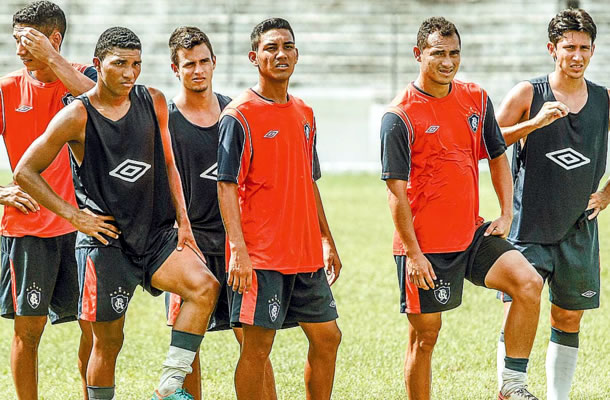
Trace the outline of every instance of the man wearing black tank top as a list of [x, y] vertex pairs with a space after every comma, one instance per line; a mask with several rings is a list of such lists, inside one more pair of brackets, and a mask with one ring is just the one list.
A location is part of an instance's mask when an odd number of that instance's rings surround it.
[[[217, 62], [209, 38], [197, 27], [179, 27], [170, 35], [171, 68], [181, 84], [179, 94], [168, 103], [169, 115], [169, 127], [176, 164], [181, 176], [188, 214], [196, 242], [204, 255], [208, 269], [213, 273], [221, 285], [221, 291], [215, 310], [210, 319], [207, 331], [230, 330], [230, 302], [232, 291], [227, 285], [225, 262], [225, 232], [218, 204], [217, 187], [217, 158], [219, 138], [218, 121], [221, 112], [232, 99], [213, 91], [213, 73]], [[196, 400], [201, 400], [201, 372], [198, 354], [192, 364], [193, 372], [186, 377], [184, 387]], [[166, 301], [168, 324], [172, 326], [181, 305], [181, 299], [177, 294], [166, 293]], [[271, 362], [267, 361], [263, 400], [276, 398]], [[242, 328], [233, 327], [233, 332], [240, 345], [242, 341]]]
[[[608, 145], [609, 107], [608, 90], [585, 79], [583, 75], [595, 50], [596, 26], [589, 14], [582, 9], [568, 9], [557, 14], [550, 22], [548, 28], [549, 41], [548, 50], [555, 62], [555, 70], [547, 76], [522, 82], [515, 86], [503, 102], [497, 118], [507, 144], [514, 144], [513, 169], [515, 183], [514, 200], [514, 218], [509, 238], [548, 282], [551, 305], [551, 334], [546, 357], [547, 395], [548, 400], [567, 400], [576, 365], [579, 341], [578, 337], [583, 310], [599, 308], [600, 268], [597, 214], [610, 203], [610, 182], [599, 188], [600, 181], [605, 171]], [[498, 366], [504, 354], [503, 334], [501, 334], [498, 350]], [[510, 307], [510, 297], [501, 294], [506, 310]]]
[[[139, 38], [127, 28], [113, 27], [102, 33], [96, 46], [94, 62], [99, 78], [96, 86], [64, 109], [52, 120], [44, 134], [29, 148], [16, 169], [15, 176], [20, 185], [44, 206], [66, 219], [80, 231], [76, 249], [81, 285], [79, 318], [92, 322], [94, 341], [87, 372], [89, 399], [114, 399], [114, 366], [123, 341], [123, 327], [128, 303], [138, 283], [155, 296], [167, 291], [178, 294], [183, 302], [173, 327], [169, 352], [163, 366], [161, 380], [152, 399], [185, 400], [194, 399], [182, 387], [200, 344], [219, 292], [218, 282], [205, 266], [202, 255], [193, 236], [185, 204], [180, 177], [174, 161], [169, 132], [167, 106], [163, 94], [155, 89], [135, 84], [141, 69], [141, 46]], [[76, 209], [57, 195], [40, 175], [67, 142], [70, 146], [76, 194], [80, 209]]]

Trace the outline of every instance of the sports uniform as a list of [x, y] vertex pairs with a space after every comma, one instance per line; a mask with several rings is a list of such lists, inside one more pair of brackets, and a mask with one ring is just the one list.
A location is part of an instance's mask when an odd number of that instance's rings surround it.
[[[210, 317], [208, 331], [230, 329], [229, 307], [232, 290], [226, 285], [225, 254], [225, 232], [218, 204], [217, 187], [217, 160], [219, 136], [217, 123], [209, 127], [200, 127], [187, 120], [171, 100], [168, 104], [169, 114], [169, 129], [172, 139], [172, 144], [177, 167], [181, 176], [188, 214], [194, 236], [198, 246], [205, 256], [207, 266], [219, 282], [222, 288], [214, 313]], [[172, 326], [179, 311], [182, 299], [176, 294], [166, 293], [166, 304], [168, 316], [168, 323]], [[221, 110], [232, 100], [228, 97], [215, 93]]]
[[[514, 220], [508, 237], [545, 279], [549, 281], [549, 296], [552, 303], [564, 309], [579, 310], [599, 308], [600, 274], [600, 262], [597, 219], [589, 220], [586, 210], [589, 196], [597, 190], [606, 166], [608, 139], [609, 102], [607, 89], [586, 80], [588, 95], [586, 105], [577, 113], [571, 113], [529, 134], [523, 147], [520, 142], [515, 143], [513, 162], [513, 173], [515, 181], [514, 200]], [[533, 87], [533, 96], [529, 115], [536, 115], [545, 102], [556, 101], [547, 76], [530, 80]], [[511, 301], [510, 296], [503, 294], [504, 301]]]
[[412, 212], [414, 229], [420, 248], [431, 263], [437, 277], [434, 290], [424, 290], [409, 282], [406, 271], [406, 250], [397, 232], [394, 233], [393, 247], [401, 292], [401, 312], [414, 313], [429, 313], [445, 311], [460, 306], [464, 276], [478, 286], [485, 286], [484, 279], [494, 262], [505, 252], [514, 249], [509, 243], [496, 236], [483, 236], [486, 227], [478, 213], [478, 160], [485, 158], [492, 159], [502, 155], [506, 146], [494, 116], [493, 107], [485, 91], [476, 85], [454, 80], [448, 95], [441, 98], [430, 96], [411, 84], [394, 99], [382, 120], [381, 136], [382, 148], [382, 180], [395, 179], [408, 181], [407, 194]]
[[87, 111], [87, 118], [84, 155], [80, 166], [72, 156], [72, 165], [77, 200], [80, 208], [87, 208], [100, 215], [112, 215], [121, 233], [118, 239], [107, 237], [109, 243], [106, 247], [93, 237], [78, 233], [76, 250], [81, 286], [81, 297], [79, 307], [79, 318], [88, 321], [110, 321], [118, 319], [126, 312], [129, 301], [137, 285], [141, 285], [154, 296], [163, 293], [150, 285], [152, 276], [175, 249], [177, 244], [177, 233], [173, 227], [176, 215], [170, 191], [161, 136], [152, 98], [146, 87], [136, 84], [130, 92], [131, 107], [125, 116], [116, 121], [108, 119], [93, 107], [86, 95], [79, 96]]
[[[278, 104], [259, 95], [252, 90], [248, 90], [226, 107], [220, 119], [220, 146], [218, 152], [218, 180], [237, 183], [243, 235], [253, 268], [252, 289], [246, 293], [234, 292], [230, 323], [238, 327], [243, 323], [272, 329], [293, 326], [299, 322], [326, 322], [337, 318], [335, 302], [323, 271], [322, 244], [313, 184], [321, 176], [315, 148], [315, 123], [312, 109], [301, 100], [291, 95], [286, 103]], [[231, 255], [227, 248], [227, 261]]]
[[[75, 229], [70, 223], [41, 206], [39, 211], [25, 214], [13, 206], [5, 206], [0, 226], [2, 236], [1, 251], [2, 272], [0, 278], [0, 312], [4, 317], [25, 316], [43, 316], [48, 314], [52, 324], [76, 319], [78, 300], [78, 288], [77, 269], [74, 255]], [[8, 153], [11, 169], [14, 169], [31, 143], [43, 133], [51, 120], [60, 110], [74, 99], [60, 79], [47, 83], [36, 80], [24, 67], [0, 79], [0, 130]], [[55, 192], [71, 204], [76, 205], [69, 163], [68, 150], [66, 146], [42, 175]], [[98, 77], [94, 67], [77, 64], [71, 64], [75, 69], [94, 80]]]

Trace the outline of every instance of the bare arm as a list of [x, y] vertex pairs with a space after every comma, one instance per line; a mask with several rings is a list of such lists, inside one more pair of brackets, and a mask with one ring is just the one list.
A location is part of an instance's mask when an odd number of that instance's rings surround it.
[[492, 235], [496, 235], [505, 238], [509, 232], [513, 217], [512, 203], [513, 189], [512, 176], [506, 154], [504, 154], [489, 161], [490, 172], [493, 185], [500, 204], [501, 212], [500, 217], [493, 221], [486, 230], [485, 236]]
[[335, 243], [326, 218], [321, 197], [316, 182], [313, 182], [314, 194], [315, 195], [318, 218], [322, 239], [324, 259], [324, 263], [327, 273], [327, 279], [329, 280], [329, 284], [332, 285], [339, 277], [342, 266], [342, 264], [337, 252]]
[[411, 208], [407, 196], [407, 181], [395, 179], [387, 179], [386, 184], [389, 190], [388, 195], [388, 201], [392, 217], [397, 231], [402, 242], [406, 246], [408, 275], [410, 282], [414, 283], [417, 287], [427, 290], [435, 287], [434, 282], [436, 277], [431, 264], [422, 252], [417, 240], [413, 224], [413, 220]]
[[176, 211], [176, 221], [178, 225], [178, 241], [177, 250], [181, 251], [185, 245], [189, 247], [194, 251], [204, 260], [203, 255], [197, 245], [193, 235], [184, 197], [181, 179], [177, 168], [175, 162], [168, 125], [168, 113], [166, 101], [163, 93], [156, 89], [152, 88], [148, 88], [152, 98], [160, 129], [163, 148], [171, 195], [173, 204]]
[[252, 265], [245, 242], [241, 225], [241, 216], [239, 207], [237, 183], [225, 181], [218, 181], [218, 193], [219, 205], [223, 221], [228, 238], [230, 251], [229, 272], [227, 279], [228, 285], [232, 286], [233, 290], [241, 293], [249, 291], [252, 283]]
[[91, 89], [96, 83], [78, 71], [54, 48], [49, 39], [42, 33], [33, 28], [24, 28], [16, 34], [21, 39], [24, 46], [32, 56], [48, 65], [53, 72], [62, 82], [73, 96], [77, 96]]
[[97, 216], [86, 210], [79, 210], [58, 195], [48, 184], [41, 174], [53, 161], [66, 143], [71, 143], [84, 145], [84, 135], [87, 118], [86, 110], [81, 102], [75, 102], [62, 110], [52, 119], [43, 135], [36, 139], [23, 155], [14, 172], [14, 178], [21, 187], [42, 205], [51, 211], [67, 220], [77, 229], [82, 232], [95, 237], [106, 245], [108, 242], [101, 234], [116, 238], [119, 232], [115, 226], [107, 222], [114, 219], [110, 216]]
[[524, 139], [532, 132], [553, 122], [557, 119], [566, 116], [570, 110], [561, 102], [546, 102], [535, 117], [530, 118], [530, 107], [533, 96], [533, 88], [530, 82], [521, 82], [514, 87], [507, 95], [504, 101], [503, 101], [497, 114], [497, 120], [507, 145], [510, 146], [519, 140]]

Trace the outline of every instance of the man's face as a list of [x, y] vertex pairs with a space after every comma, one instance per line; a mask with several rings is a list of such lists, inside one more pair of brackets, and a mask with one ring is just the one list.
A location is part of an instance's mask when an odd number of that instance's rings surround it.
[[584, 32], [576, 31], [566, 31], [556, 45], [549, 43], [548, 48], [551, 55], [555, 60], [556, 66], [565, 74], [569, 77], [574, 79], [578, 79], [582, 78], [593, 54], [595, 46], [591, 43], [591, 39], [590, 35]]
[[449, 36], [443, 36], [438, 31], [429, 35], [427, 40], [428, 46], [422, 50], [417, 47], [413, 49], [415, 57], [420, 63], [420, 71], [421, 75], [424, 79], [440, 85], [449, 85], [453, 79], [458, 70], [461, 60], [459, 39], [456, 34]]
[[289, 79], [293, 72], [298, 60], [298, 51], [295, 45], [294, 40], [289, 30], [285, 29], [273, 29], [266, 32], [261, 35], [257, 51], [250, 51], [249, 58], [254, 65], [258, 67], [260, 75], [272, 81], [285, 81]]
[[136, 49], [124, 49], [113, 47], [105, 56], [102, 61], [95, 57], [94, 64], [98, 72], [98, 79], [116, 96], [127, 96], [135, 83], [141, 71], [141, 51]]
[[43, 69], [47, 68], [47, 64], [41, 60], [36, 59], [27, 49], [24, 44], [25, 39], [22, 35], [29, 29], [37, 29], [36, 27], [20, 24], [16, 24], [13, 29], [13, 36], [16, 42], [16, 54], [20, 59], [28, 71], [34, 71]]
[[172, 68], [175, 74], [180, 80], [185, 89], [197, 92], [205, 92], [211, 85], [216, 62], [215, 57], [212, 57], [209, 49], [206, 44], [201, 44], [189, 49], [181, 49], [177, 50], [178, 65], [172, 64]]

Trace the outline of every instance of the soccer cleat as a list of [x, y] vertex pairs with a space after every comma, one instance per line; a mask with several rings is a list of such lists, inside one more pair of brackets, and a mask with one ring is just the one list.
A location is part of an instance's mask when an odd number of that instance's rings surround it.
[[508, 395], [504, 395], [503, 396], [501, 392], [498, 394], [498, 400], [539, 400], [536, 396], [532, 395], [526, 388], [525, 386], [514, 391], [510, 394]]
[[183, 389], [179, 389], [172, 393], [172, 394], [165, 397], [163, 397], [159, 394], [157, 390], [153, 393], [153, 396], [151, 400], [194, 400], [194, 397], [187, 392]]

